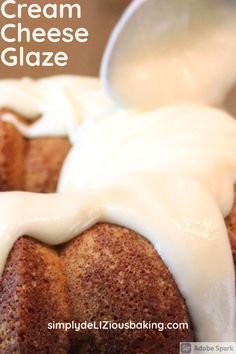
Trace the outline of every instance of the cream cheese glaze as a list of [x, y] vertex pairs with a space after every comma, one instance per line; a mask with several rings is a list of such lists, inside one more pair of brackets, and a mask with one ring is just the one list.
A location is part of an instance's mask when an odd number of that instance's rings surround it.
[[16, 240], [22, 235], [27, 234], [51, 245], [55, 245], [68, 241], [96, 222], [103, 221], [122, 225], [137, 231], [151, 241], [171, 271], [183, 296], [186, 300], [198, 340], [203, 341], [236, 341], [236, 314], [235, 275], [231, 250], [224, 219], [231, 209], [233, 200], [233, 186], [236, 181], [236, 122], [232, 117], [222, 111], [207, 107], [189, 104], [170, 107], [137, 116], [131, 114], [102, 121], [98, 123], [95, 130], [88, 129], [86, 136], [82, 136], [74, 146], [66, 162], [61, 175], [58, 194], [46, 195], [17, 192], [0, 193], [0, 272], [2, 272], [9, 252]]
[[[62, 170], [58, 188], [59, 192], [70, 192], [99, 191], [111, 197], [105, 207], [109, 212], [104, 221], [119, 223], [137, 231], [149, 239], [154, 245], [171, 271], [189, 307], [198, 337], [201, 341], [234, 340], [236, 336], [236, 317], [235, 276], [232, 256], [224, 220], [231, 210], [233, 201], [233, 187], [236, 180], [236, 122], [232, 117], [222, 111], [204, 106], [190, 104], [173, 106], [143, 114], [124, 116], [119, 119], [105, 121], [81, 138], [71, 151]], [[119, 207], [119, 198], [123, 198]], [[99, 220], [103, 220], [101, 214]]]
[[[10, 79], [0, 80], [0, 107], [9, 108], [19, 114], [31, 120], [33, 124], [29, 125], [19, 122], [13, 114], [7, 113], [2, 116], [3, 120], [13, 123], [19, 130], [23, 134], [28, 137], [53, 136], [68, 136], [73, 143], [77, 138], [79, 127], [92, 124], [97, 121], [108, 116], [108, 114], [114, 110], [114, 104], [106, 97], [101, 88], [99, 80], [95, 78], [85, 77], [80, 77], [69, 75], [57, 76], [36, 80], [28, 78], [24, 78], [20, 80]], [[36, 120], [39, 116], [40, 119]]]

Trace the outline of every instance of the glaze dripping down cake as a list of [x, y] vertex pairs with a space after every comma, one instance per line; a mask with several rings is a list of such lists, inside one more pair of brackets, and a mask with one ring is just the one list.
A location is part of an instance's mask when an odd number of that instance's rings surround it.
[[[9, 256], [1, 282], [0, 295], [0, 353], [101, 353], [134, 353], [141, 352], [146, 353], [167, 352], [167, 338], [169, 353], [175, 353], [180, 340], [185, 341], [194, 339], [190, 317], [185, 303], [171, 274], [151, 244], [137, 233], [119, 226], [99, 223], [86, 231], [79, 237], [62, 246], [50, 247], [27, 236], [20, 238], [15, 244]], [[2, 140], [1, 169], [1, 190], [25, 190], [44, 193], [54, 192], [62, 163], [69, 148], [69, 140], [60, 138], [25, 139], [10, 123], [0, 122]], [[76, 331], [48, 330], [48, 323], [54, 322], [114, 321], [127, 323], [131, 319], [135, 322], [146, 321], [187, 323], [190, 330], [171, 331], [115, 331], [101, 330], [74, 332]], [[16, 166], [14, 170], [8, 168], [4, 161], [9, 161], [5, 151], [9, 151], [8, 145], [13, 143], [10, 167]]]
[[231, 342], [236, 352], [236, 139], [235, 105], [229, 91], [235, 92], [236, 74], [235, 3], [231, 1], [212, 0], [171, 2], [134, 0], [113, 31], [103, 57], [99, 79], [74, 76], [54, 76], [36, 80], [29, 78], [0, 80], [0, 354], [178, 354], [180, 342]]
[[[0, 291], [0, 353], [7, 353], [112, 353], [177, 353], [180, 341], [193, 341], [197, 339], [196, 325], [186, 300], [163, 257], [147, 239], [145, 234], [132, 231], [130, 227], [119, 226], [114, 216], [114, 223], [105, 215], [102, 221], [89, 225], [67, 242], [58, 242], [60, 245], [48, 245], [39, 238], [32, 227], [32, 233], [26, 233], [17, 239], [8, 256], [2, 275]], [[2, 191], [11, 190], [24, 190], [33, 192], [50, 193], [55, 191], [65, 157], [64, 170], [69, 161], [67, 155], [71, 145], [68, 139], [56, 137], [42, 138], [26, 138], [14, 127], [10, 123], [0, 122], [1, 136], [3, 136], [1, 154], [2, 167], [0, 177]], [[122, 323], [130, 321], [136, 322], [181, 323], [188, 326], [178, 330], [113, 330], [99, 329], [79, 331], [47, 328], [56, 323], [73, 323], [108, 321]], [[231, 242], [235, 268], [236, 246], [236, 230], [235, 203], [226, 220], [227, 231]], [[47, 209], [45, 203], [26, 193], [28, 200], [35, 209], [45, 204], [45, 213], [52, 217], [49, 211], [55, 202], [47, 198]], [[59, 194], [57, 198], [65, 198], [63, 208], [68, 209], [75, 200], [69, 193], [67, 197]], [[2, 202], [10, 200], [12, 195], [17, 204], [23, 196], [13, 194], [0, 195]], [[8, 161], [9, 143], [12, 147], [12, 169], [3, 161]], [[91, 139], [93, 135], [81, 145], [81, 154]], [[78, 194], [76, 198], [81, 198], [80, 204], [84, 204], [83, 195]], [[44, 212], [39, 211], [38, 217], [43, 219]], [[96, 194], [92, 197], [99, 203], [99, 198]], [[112, 157], [119, 165], [115, 152]], [[99, 172], [95, 186], [99, 186]], [[58, 239], [63, 240], [63, 230]], [[132, 178], [134, 187], [137, 179]], [[100, 131], [103, 140], [103, 126]], [[28, 163], [33, 155], [33, 163]], [[41, 234], [45, 229], [42, 223]], [[65, 212], [65, 224], [68, 217]], [[90, 196], [85, 194], [85, 201]], [[22, 218], [27, 219], [23, 212]], [[114, 191], [115, 198], [119, 199]]]

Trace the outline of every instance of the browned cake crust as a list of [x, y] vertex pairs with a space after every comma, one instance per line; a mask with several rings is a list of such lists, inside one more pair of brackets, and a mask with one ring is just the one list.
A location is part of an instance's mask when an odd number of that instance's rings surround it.
[[26, 140], [26, 152], [24, 164], [24, 190], [26, 191], [39, 192], [44, 193], [55, 192], [57, 185], [59, 173], [70, 148], [70, 145], [67, 139], [63, 138], [40, 138], [36, 139]]
[[68, 353], [69, 344], [66, 334], [61, 331], [48, 331], [47, 327], [47, 323], [53, 319], [57, 321], [65, 321], [68, 316], [68, 309], [67, 302], [65, 298], [65, 287], [64, 278], [60, 270], [60, 261], [55, 251], [43, 245], [28, 238], [21, 238], [10, 253], [0, 286], [0, 354], [27, 354], [40, 353], [44, 354], [49, 353], [61, 354]]
[[70, 300], [71, 320], [80, 321], [97, 321], [102, 320], [122, 322], [132, 321], [136, 322], [147, 321], [168, 323], [169, 322], [187, 322], [190, 330], [166, 330], [162, 332], [155, 330], [105, 330], [83, 331], [78, 335], [73, 335], [76, 346], [86, 353], [164, 353], [177, 354], [180, 341], [189, 341], [193, 340], [191, 325], [186, 306], [170, 273], [153, 247], [148, 241], [134, 232], [121, 227], [107, 224], [98, 224], [88, 230], [79, 237], [67, 244], [62, 250], [60, 256], [67, 284], [68, 296]]
[[234, 197], [234, 202], [233, 207], [230, 214], [226, 219], [226, 224], [230, 240], [232, 248], [232, 250], [234, 258], [235, 266], [236, 264], [236, 188], [235, 186]]
[[55, 192], [59, 173], [65, 158], [70, 148], [70, 144], [66, 138], [48, 138], [26, 139], [11, 125], [0, 120], [0, 191], [21, 190], [36, 192]]
[[23, 189], [24, 181], [24, 168], [23, 163], [25, 156], [25, 142], [24, 138], [20, 135], [16, 129], [9, 124], [4, 122], [0, 121], [0, 191], [15, 190], [19, 190]]
[[[28, 238], [19, 239], [11, 253], [4, 274], [0, 294], [0, 353], [28, 354], [37, 353], [69, 353], [66, 348], [70, 339], [71, 353], [147, 353], [174, 354], [178, 352], [179, 342], [194, 339], [186, 306], [170, 273], [150, 243], [140, 236], [131, 231], [121, 227], [104, 224], [99, 224], [86, 231], [82, 235], [58, 250], [58, 257], [55, 251]], [[137, 322], [143, 321], [162, 322], [166, 324], [170, 322], [188, 322], [190, 330], [165, 330], [161, 332], [154, 330], [99, 330], [64, 333], [47, 329], [47, 322], [53, 322], [74, 321], [78, 322], [108, 320], [120, 322], [132, 321]], [[67, 284], [65, 289], [63, 278]]]

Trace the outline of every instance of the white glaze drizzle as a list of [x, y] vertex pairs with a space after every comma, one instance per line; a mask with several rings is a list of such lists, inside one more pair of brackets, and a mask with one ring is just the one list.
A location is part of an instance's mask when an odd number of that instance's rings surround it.
[[0, 107], [10, 109], [32, 121], [36, 118], [42, 117], [29, 126], [19, 121], [13, 114], [7, 113], [3, 114], [1, 119], [13, 123], [24, 136], [32, 138], [46, 136], [68, 136], [72, 143], [77, 140], [79, 128], [92, 125], [101, 120], [106, 118], [115, 108], [113, 104], [102, 91], [99, 80], [95, 78], [73, 76], [68, 75], [66, 76], [57, 76], [36, 80], [25, 78], [19, 80], [13, 79], [0, 80]]
[[236, 326], [235, 319], [235, 275], [231, 250], [224, 221], [232, 206], [233, 196], [233, 186], [236, 179], [236, 122], [226, 113], [202, 106], [186, 105], [170, 107], [136, 117], [131, 116], [118, 120], [101, 122], [97, 127], [97, 131], [91, 131], [74, 146], [63, 169], [59, 186], [61, 194], [47, 195], [24, 193], [0, 193], [0, 271], [3, 270], [7, 255], [18, 237], [27, 234], [49, 244], [55, 245], [68, 241], [96, 222], [103, 221], [122, 225], [137, 231], [151, 241], [171, 271], [188, 305], [198, 339], [202, 341], [235, 341]]

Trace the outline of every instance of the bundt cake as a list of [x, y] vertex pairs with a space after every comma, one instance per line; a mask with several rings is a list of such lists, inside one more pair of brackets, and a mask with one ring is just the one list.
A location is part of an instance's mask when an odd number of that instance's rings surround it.
[[[42, 79], [0, 80], [0, 354], [179, 354], [181, 342], [231, 342], [236, 354], [236, 188], [236, 120], [227, 112], [227, 96], [235, 84], [235, 6], [232, 1], [215, 3], [203, 1], [184, 2], [181, 6], [161, 4], [157, 8], [154, 2], [134, 1], [116, 27], [106, 49], [101, 67], [100, 80], [73, 76], [59, 76]], [[153, 17], [143, 26], [139, 25], [151, 12]], [[209, 8], [213, 16], [209, 22]]]
[[[134, 0], [112, 33], [101, 64], [100, 79], [63, 75], [36, 80], [28, 78], [0, 80], [0, 354], [180, 354], [181, 342], [230, 342], [236, 354], [236, 189], [236, 122], [228, 112], [235, 112], [232, 106], [229, 92], [234, 89], [236, 78], [235, 5], [233, 1], [207, 1], [159, 2]], [[221, 348], [220, 353], [229, 352]]]
[[[186, 305], [169, 271], [152, 245], [137, 233], [119, 226], [99, 223], [90, 228], [81, 235], [68, 243], [57, 247], [50, 247], [27, 236], [20, 238], [15, 244], [9, 256], [2, 278], [0, 292], [0, 353], [7, 353], [112, 353], [178, 353], [179, 341], [193, 341], [194, 337], [191, 322]], [[0, 179], [6, 183], [1, 182], [1, 190], [23, 190], [46, 193], [55, 191], [61, 166], [70, 146], [68, 139], [58, 138], [25, 139], [10, 123], [0, 122], [0, 130], [2, 138]], [[63, 329], [49, 330], [48, 323], [71, 323], [110, 321], [123, 323], [130, 321], [138, 322], [183, 323], [187, 328], [176, 330], [136, 330], [98, 330], [64, 331]], [[13, 150], [9, 151], [8, 144]], [[13, 172], [12, 165], [16, 166]], [[8, 154], [12, 154], [10, 160]]]
[[[57, 246], [50, 246], [30, 237], [35, 235], [28, 234], [18, 238], [10, 252], [3, 272], [0, 287], [0, 353], [30, 354], [35, 353], [49, 354], [72, 353], [129, 353], [178, 354], [180, 342], [193, 341], [197, 339], [188, 307], [170, 271], [152, 244], [138, 233], [128, 228], [109, 223], [99, 222], [85, 229], [79, 236]], [[20, 190], [46, 193], [55, 191], [62, 164], [71, 145], [66, 138], [51, 138], [25, 139], [10, 123], [0, 122], [1, 145], [0, 170], [1, 190]], [[121, 329], [79, 329], [75, 326], [87, 322], [99, 324], [101, 320], [105, 327], [111, 323], [145, 322], [159, 324], [159, 329], [137, 329], [133, 330]], [[226, 222], [235, 262], [236, 257], [236, 201]], [[176, 330], [164, 328], [169, 322], [185, 325]], [[62, 324], [69, 324], [74, 328], [65, 330]]]

